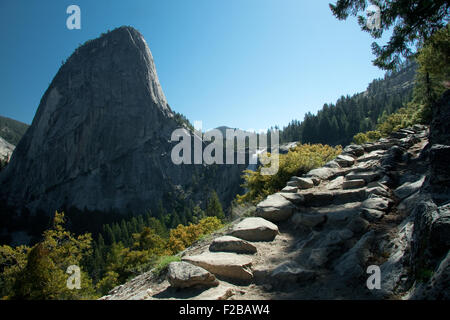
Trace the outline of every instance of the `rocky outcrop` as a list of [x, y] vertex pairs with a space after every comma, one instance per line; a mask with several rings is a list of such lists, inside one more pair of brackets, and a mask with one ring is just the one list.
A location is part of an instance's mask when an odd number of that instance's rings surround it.
[[[335, 162], [330, 166], [316, 169], [301, 177], [293, 177], [282, 192], [269, 196], [258, 205], [255, 214], [259, 214], [267, 208], [274, 223], [260, 217], [251, 217], [235, 222], [224, 232], [228, 235], [214, 238], [210, 242], [190, 248], [183, 253], [183, 260], [203, 267], [233, 287], [234, 293], [241, 292], [241, 298], [258, 299], [428, 299], [447, 299], [449, 266], [450, 231], [449, 196], [442, 193], [438, 199], [448, 198], [446, 203], [435, 202], [436, 193], [430, 194], [427, 188], [427, 179], [430, 173], [429, 160], [423, 155], [427, 139], [427, 127], [415, 126], [398, 132], [377, 142], [361, 146], [349, 146], [344, 149], [344, 156], [353, 158], [354, 162]], [[238, 239], [229, 239], [229, 235], [245, 240], [256, 248], [255, 253], [242, 255]], [[369, 270], [380, 270], [380, 288], [368, 288]], [[315, 180], [305, 188], [293, 183], [305, 178]], [[230, 241], [233, 245], [225, 245], [219, 250], [232, 252], [211, 252], [212, 247]], [[284, 219], [274, 219], [280, 212]], [[231, 269], [235, 277], [225, 281], [231, 274]], [[288, 215], [284, 213], [287, 208], [293, 212]], [[253, 284], [240, 282], [245, 279]]]
[[[215, 189], [222, 201], [228, 203], [239, 191], [240, 174], [246, 165], [229, 165], [216, 167], [200, 165], [176, 165], [171, 160], [171, 149], [177, 142], [170, 143], [172, 132], [181, 126], [168, 104], [159, 82], [153, 58], [145, 40], [138, 31], [130, 27], [120, 27], [80, 46], [67, 60], [58, 72], [43, 96], [31, 125], [12, 155], [10, 165], [0, 174], [0, 199], [15, 208], [25, 208], [33, 212], [40, 210], [52, 214], [56, 209], [75, 208], [82, 210], [141, 214], [157, 207], [158, 200], [168, 196], [202, 201], [207, 188]], [[199, 188], [194, 195], [193, 188]], [[198, 184], [193, 185], [194, 178]]]

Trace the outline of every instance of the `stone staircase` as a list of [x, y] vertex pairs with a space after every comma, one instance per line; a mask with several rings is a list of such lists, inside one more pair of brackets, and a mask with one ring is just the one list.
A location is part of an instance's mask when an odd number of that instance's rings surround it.
[[[410, 128], [399, 130], [389, 138], [362, 145], [348, 145], [339, 156], [322, 167], [315, 169], [300, 177], [292, 177], [281, 191], [269, 196], [257, 205], [254, 217], [243, 218], [233, 224], [224, 234], [186, 250], [182, 255], [181, 262], [173, 262], [169, 266], [166, 278], [157, 280], [140, 276], [127, 285], [116, 288], [105, 299], [172, 299], [176, 298], [205, 299], [263, 299], [267, 298], [334, 299], [341, 297], [375, 298], [365, 285], [367, 276], [366, 269], [369, 264], [384, 264], [389, 253], [384, 253], [392, 235], [403, 218], [396, 210], [397, 202], [417, 191], [423, 183], [423, 177], [411, 175], [400, 178], [401, 186], [392, 191], [393, 178], [398, 179], [398, 171], [413, 159], [417, 159], [427, 139], [427, 127], [416, 125]], [[133, 282], [141, 283], [141, 289], [137, 290]], [[142, 290], [152, 287], [151, 292]], [[151, 282], [160, 284], [151, 287]]]

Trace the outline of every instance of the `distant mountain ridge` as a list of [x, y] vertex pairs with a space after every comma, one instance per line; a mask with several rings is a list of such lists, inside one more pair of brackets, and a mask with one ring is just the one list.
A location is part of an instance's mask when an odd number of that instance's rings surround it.
[[343, 96], [333, 104], [326, 103], [315, 115], [308, 111], [302, 121], [294, 120], [282, 129], [280, 136], [281, 142], [300, 141], [303, 143], [319, 143], [333, 145], [346, 145], [351, 142], [355, 134], [375, 129], [378, 119], [385, 114], [388, 115], [398, 110], [411, 100], [414, 85], [417, 66], [414, 62], [407, 62], [399, 71], [395, 72], [387, 73], [383, 79], [377, 79], [371, 82], [366, 91], [349, 96]]
[[9, 143], [15, 146], [17, 145], [29, 127], [29, 125], [19, 121], [6, 117], [0, 116], [0, 137]]

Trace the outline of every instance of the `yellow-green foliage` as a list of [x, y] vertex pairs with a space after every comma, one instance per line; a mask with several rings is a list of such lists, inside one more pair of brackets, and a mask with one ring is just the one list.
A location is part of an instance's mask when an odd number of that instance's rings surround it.
[[125, 247], [121, 242], [112, 244], [107, 255], [106, 264], [106, 272], [101, 280], [97, 283], [96, 287], [102, 294], [106, 294], [109, 290], [133, 277], [151, 269], [155, 267], [158, 273], [167, 266], [167, 264], [180, 258], [171, 256], [185, 249], [202, 236], [210, 233], [222, 227], [222, 223], [218, 217], [207, 217], [202, 219], [196, 224], [190, 224], [186, 226], [180, 224], [177, 228], [170, 230], [170, 234], [168, 239], [162, 237], [152, 228], [145, 227], [141, 233], [133, 234], [134, 242], [132, 248]]
[[27, 263], [27, 258], [30, 248], [26, 246], [21, 246], [14, 248], [3, 244], [0, 248], [0, 298], [6, 299], [10, 298], [8, 296], [12, 291], [16, 278], [25, 267]]
[[382, 136], [387, 136], [393, 132], [406, 127], [413, 125], [413, 124], [421, 122], [419, 116], [418, 112], [421, 111], [416, 109], [416, 105], [410, 102], [407, 107], [401, 108], [394, 113], [387, 116], [383, 116], [380, 120], [377, 126], [377, 130], [381, 133]]
[[368, 136], [364, 133], [361, 132], [357, 134], [353, 137], [353, 142], [357, 144], [363, 144], [368, 142], [369, 140]]
[[153, 273], [158, 276], [162, 273], [161, 272], [165, 270], [171, 262], [174, 262], [181, 261], [181, 258], [178, 256], [164, 256], [160, 257], [155, 268], [153, 269]]
[[202, 236], [210, 233], [222, 227], [223, 225], [219, 218], [215, 217], [208, 217], [200, 220], [198, 224], [190, 224], [186, 226], [180, 224], [177, 228], [171, 230], [169, 235], [168, 248], [173, 255], [187, 248], [188, 247]]
[[[92, 254], [91, 245], [91, 235], [87, 234], [81, 235], [76, 237], [64, 229], [64, 213], [55, 212], [52, 228], [44, 232], [44, 239], [40, 242], [31, 248], [21, 247], [14, 249], [4, 246], [2, 248], [2, 278], [6, 277], [5, 282], [10, 287], [12, 282], [11, 298], [18, 299], [88, 299], [96, 297], [92, 284], [92, 282], [86, 272], [81, 268], [81, 289], [72, 289], [67, 288], [67, 282], [69, 275], [65, 272], [70, 265], [76, 265], [82, 268], [82, 260]], [[14, 261], [12, 265], [5, 267], [5, 261]], [[10, 257], [12, 253], [14, 258]]]
[[353, 139], [354, 143], [358, 144], [362, 144], [379, 140], [382, 136], [381, 132], [377, 131], [368, 131], [364, 133], [359, 133], [354, 136]]
[[119, 284], [119, 275], [117, 272], [111, 271], [107, 271], [102, 279], [96, 284], [96, 288], [100, 293], [104, 295], [108, 293], [108, 292]]
[[285, 187], [287, 182], [292, 176], [304, 174], [312, 169], [322, 166], [327, 162], [333, 159], [342, 152], [341, 146], [333, 147], [327, 145], [317, 144], [304, 144], [296, 147], [286, 154], [279, 154], [279, 171], [274, 175], [261, 175], [261, 166], [255, 171], [246, 170], [243, 175], [244, 181], [243, 187], [248, 190], [246, 194], [237, 196], [238, 203], [249, 202], [257, 203], [268, 195], [276, 192]]

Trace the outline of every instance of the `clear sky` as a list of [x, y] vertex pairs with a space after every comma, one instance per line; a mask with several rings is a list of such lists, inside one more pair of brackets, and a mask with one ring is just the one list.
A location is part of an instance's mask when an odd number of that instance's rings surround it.
[[[42, 96], [64, 60], [82, 43], [118, 26], [131, 25], [143, 34], [152, 52], [162, 87], [172, 109], [187, 116], [191, 121], [202, 120], [204, 129], [225, 125], [245, 129], [265, 129], [274, 125], [285, 126], [293, 119], [302, 120], [306, 111], [317, 112], [325, 103], [334, 102], [342, 95], [364, 91], [371, 80], [384, 76], [384, 72], [373, 65], [370, 45], [373, 40], [368, 33], [362, 32], [355, 19], [340, 21], [333, 16], [328, 6], [329, 0], [132, 0], [125, 1], [111, 0], [70, 0], [0, 0], [0, 115], [31, 123]], [[67, 30], [67, 6], [75, 4], [81, 8], [81, 30]]]

